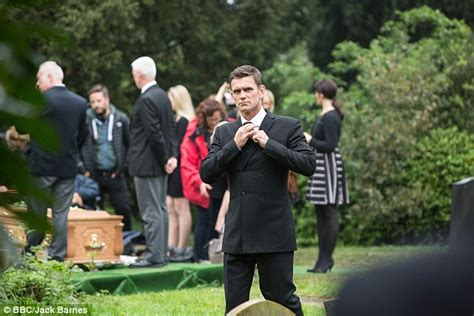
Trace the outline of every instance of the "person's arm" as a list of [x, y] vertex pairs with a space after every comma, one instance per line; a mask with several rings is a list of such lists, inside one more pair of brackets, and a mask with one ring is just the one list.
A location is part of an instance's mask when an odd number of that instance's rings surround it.
[[[129, 131], [130, 127], [130, 123], [129, 119], [126, 114], [123, 114], [122, 129], [122, 134], [123, 144], [126, 154], [128, 151], [128, 149], [130, 145], [130, 133]], [[125, 154], [124, 161], [122, 168], [122, 170], [117, 171], [121, 174], [127, 171], [128, 165], [128, 156], [129, 155]]]
[[307, 143], [303, 134], [303, 130], [301, 124], [295, 120], [294, 122], [288, 138], [287, 146], [269, 138], [263, 150], [263, 152], [275, 160], [281, 165], [297, 173], [309, 176], [314, 173], [316, 166], [315, 155]]
[[221, 134], [221, 129], [226, 126], [222, 126], [217, 128], [216, 128], [214, 137], [212, 145], [207, 157], [202, 161], [200, 169], [200, 175], [202, 180], [207, 183], [212, 183], [220, 176], [225, 172], [230, 162], [241, 152], [234, 140], [230, 140], [225, 144], [222, 143]]
[[325, 139], [323, 140], [318, 139], [313, 135], [309, 142], [310, 146], [321, 152], [333, 152], [337, 146], [338, 142], [338, 134], [340, 127], [340, 121], [333, 115], [327, 115], [324, 119], [324, 131]]
[[225, 218], [227, 213], [230, 201], [230, 191], [226, 190], [224, 194], [223, 198], [216, 222], [215, 226], [215, 230], [220, 233], [222, 233], [225, 222]]
[[197, 145], [192, 143], [192, 142], [189, 138], [185, 138], [180, 148], [181, 156], [181, 174], [183, 186], [190, 187], [197, 191], [201, 191], [201, 187], [206, 184], [202, 180], [199, 174], [199, 155], [197, 152]]
[[81, 148], [84, 144], [88, 132], [87, 125], [87, 115], [86, 117], [87, 106], [85, 106], [83, 111], [81, 111], [79, 119], [79, 123], [77, 139], [77, 144], [78, 148]]
[[170, 157], [170, 154], [167, 149], [158, 113], [157, 106], [153, 103], [151, 99], [147, 98], [143, 98], [139, 101], [142, 103], [140, 108], [138, 114], [142, 123], [146, 137], [153, 153], [156, 158], [160, 163], [163, 168]]

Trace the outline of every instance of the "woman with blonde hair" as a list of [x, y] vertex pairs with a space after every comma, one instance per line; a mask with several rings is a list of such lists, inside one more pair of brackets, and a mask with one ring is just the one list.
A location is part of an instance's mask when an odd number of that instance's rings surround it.
[[[190, 205], [188, 199], [184, 197], [181, 176], [181, 166], [178, 158], [178, 166], [173, 173], [169, 176], [167, 194], [167, 207], [169, 215], [169, 222], [168, 245], [170, 252], [170, 261], [184, 261], [191, 258], [185, 252], [187, 241], [191, 232], [192, 220], [190, 209]], [[176, 129], [178, 146], [182, 143], [188, 124], [195, 116], [191, 97], [187, 89], [180, 84], [169, 89], [168, 94], [173, 110], [176, 114]]]

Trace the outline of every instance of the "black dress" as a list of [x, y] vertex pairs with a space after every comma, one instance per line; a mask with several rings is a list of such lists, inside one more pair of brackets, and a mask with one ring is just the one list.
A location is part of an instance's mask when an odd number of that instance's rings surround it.
[[310, 203], [316, 205], [339, 204], [349, 204], [349, 198], [342, 156], [337, 146], [339, 141], [341, 130], [341, 118], [337, 111], [333, 110], [326, 113], [318, 118], [312, 130], [312, 138], [309, 144], [314, 151], [316, 156], [316, 168], [315, 172], [308, 180], [307, 198]]
[[[168, 181], [167, 195], [168, 195], [174, 198], [179, 198], [184, 197], [182, 185], [181, 175], [180, 171], [181, 167], [179, 163], [180, 160], [178, 156], [178, 165], [174, 172], [169, 176]], [[189, 121], [185, 117], [181, 117], [177, 122], [176, 127], [178, 147], [179, 148], [182, 142], [186, 132], [187, 126]]]

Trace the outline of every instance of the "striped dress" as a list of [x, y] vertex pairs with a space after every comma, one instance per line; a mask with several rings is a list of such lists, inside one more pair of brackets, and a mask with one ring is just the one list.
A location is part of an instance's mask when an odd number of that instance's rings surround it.
[[311, 204], [320, 205], [335, 204], [340, 205], [349, 203], [349, 198], [342, 157], [337, 145], [340, 137], [341, 125], [341, 119], [339, 115], [336, 111], [329, 111], [318, 118], [314, 125], [312, 132], [312, 139], [309, 143], [316, 155], [316, 167], [315, 172], [308, 180], [308, 185], [306, 197]]

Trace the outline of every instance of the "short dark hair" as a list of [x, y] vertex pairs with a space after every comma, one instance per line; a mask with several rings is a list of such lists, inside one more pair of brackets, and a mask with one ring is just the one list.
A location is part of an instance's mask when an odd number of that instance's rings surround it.
[[97, 84], [90, 88], [88, 92], [88, 96], [89, 96], [93, 93], [101, 92], [102, 93], [104, 97], [109, 97], [109, 93], [108, 88], [101, 84]]
[[232, 80], [251, 76], [255, 81], [257, 85], [258, 86], [262, 85], [262, 77], [261, 73], [256, 67], [249, 65], [241, 65], [233, 70], [229, 75], [228, 83], [231, 84]]

